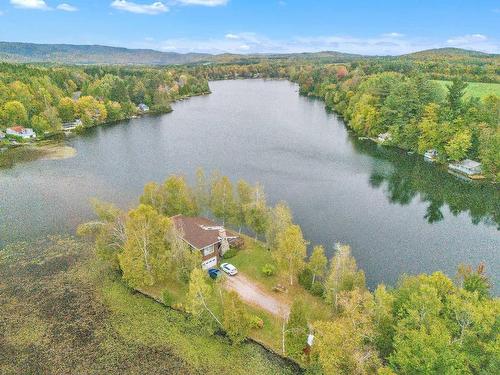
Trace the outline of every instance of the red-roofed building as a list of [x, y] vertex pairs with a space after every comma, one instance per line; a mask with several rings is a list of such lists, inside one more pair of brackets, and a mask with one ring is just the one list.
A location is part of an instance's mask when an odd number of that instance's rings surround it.
[[26, 139], [36, 138], [36, 133], [30, 128], [25, 128], [21, 126], [15, 126], [6, 129], [6, 134], [11, 135], [13, 135]]
[[218, 264], [225, 251], [229, 250], [229, 244], [237, 241], [239, 236], [214, 222], [204, 217], [192, 217], [181, 215], [176, 215], [171, 218], [175, 226], [183, 240], [188, 243], [192, 250], [200, 251], [202, 256], [202, 269], [208, 269], [214, 267]]

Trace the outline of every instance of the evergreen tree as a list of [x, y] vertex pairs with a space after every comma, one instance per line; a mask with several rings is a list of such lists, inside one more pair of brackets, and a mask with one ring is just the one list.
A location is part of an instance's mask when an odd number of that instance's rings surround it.
[[300, 299], [295, 299], [292, 305], [286, 326], [284, 342], [285, 352], [286, 355], [296, 359], [300, 360], [303, 350], [307, 344], [307, 339], [309, 331], [305, 303]]

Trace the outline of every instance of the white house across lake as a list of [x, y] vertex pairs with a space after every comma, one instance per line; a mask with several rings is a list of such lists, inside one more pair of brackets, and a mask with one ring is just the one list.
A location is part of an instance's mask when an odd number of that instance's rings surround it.
[[462, 161], [457, 163], [450, 163], [448, 166], [449, 170], [462, 174], [470, 178], [478, 177], [481, 176], [482, 170], [481, 163], [468, 159]]
[[392, 137], [390, 133], [388, 132], [380, 134], [379, 134], [377, 138], [377, 142], [382, 143], [386, 142], [387, 141], [391, 141], [392, 139]]
[[137, 108], [140, 112], [148, 112], [150, 110], [149, 106], [145, 105], [147, 104], [142, 103], [138, 105]]

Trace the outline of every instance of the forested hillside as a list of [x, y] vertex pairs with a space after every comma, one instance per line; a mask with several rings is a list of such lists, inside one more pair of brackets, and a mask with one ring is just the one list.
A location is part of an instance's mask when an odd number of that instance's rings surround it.
[[113, 64], [136, 65], [159, 65], [182, 64], [205, 60], [212, 55], [194, 53], [184, 54], [172, 52], [164, 52], [148, 49], [133, 49], [95, 45], [46, 44], [22, 43], [0, 42], [0, 61], [15, 62], [62, 63], [60, 64]]

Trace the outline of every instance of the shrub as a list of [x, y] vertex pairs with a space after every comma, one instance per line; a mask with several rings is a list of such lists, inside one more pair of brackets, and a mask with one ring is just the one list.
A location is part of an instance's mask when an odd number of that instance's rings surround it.
[[181, 303], [174, 303], [170, 306], [175, 310], [176, 310], [180, 311], [185, 312], [186, 310], [183, 304]]
[[324, 293], [324, 285], [320, 282], [316, 281], [312, 286], [310, 289], [311, 294], [316, 295], [314, 296], [322, 297]]
[[298, 280], [300, 285], [302, 286], [307, 290], [311, 290], [312, 282], [313, 275], [311, 270], [309, 268], [305, 268], [300, 274], [299, 272]]
[[172, 306], [173, 302], [173, 298], [170, 293], [167, 289], [165, 289], [162, 291], [162, 295], [163, 303], [168, 306]]
[[239, 251], [235, 248], [231, 248], [223, 255], [223, 259], [228, 259], [234, 257], [237, 253]]
[[267, 263], [262, 267], [261, 271], [265, 276], [269, 277], [275, 274], [276, 270], [276, 267], [271, 264]]
[[264, 326], [264, 322], [259, 316], [255, 315], [251, 315], [249, 318], [249, 322], [252, 329], [254, 328], [258, 329], [262, 329]]

